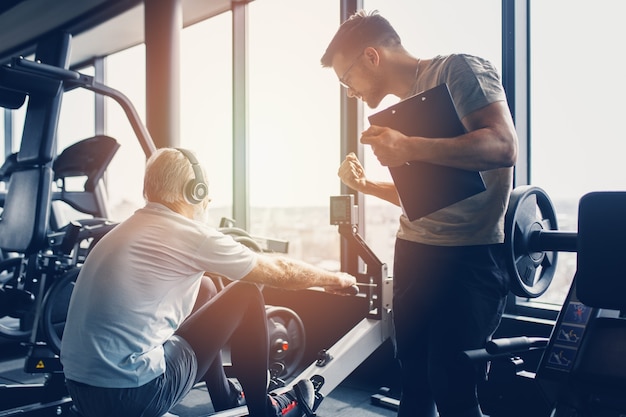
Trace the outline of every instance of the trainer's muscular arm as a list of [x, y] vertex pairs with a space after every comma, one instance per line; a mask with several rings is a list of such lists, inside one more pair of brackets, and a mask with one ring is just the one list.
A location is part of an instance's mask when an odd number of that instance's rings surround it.
[[340, 272], [331, 272], [294, 259], [278, 256], [259, 255], [256, 266], [241, 280], [267, 285], [273, 287], [291, 290], [297, 290], [315, 287], [322, 287], [330, 291], [349, 287], [356, 284], [356, 279], [352, 276], [346, 273]]

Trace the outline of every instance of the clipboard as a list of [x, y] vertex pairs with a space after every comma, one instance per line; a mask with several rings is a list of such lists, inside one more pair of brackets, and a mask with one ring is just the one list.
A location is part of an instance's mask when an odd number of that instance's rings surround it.
[[[477, 171], [471, 171], [417, 161], [413, 161], [401, 166], [389, 168], [390, 172], [399, 195], [403, 211], [409, 220], [413, 221], [486, 190], [481, 174]], [[447, 85], [445, 83], [401, 101], [379, 112], [368, 117], [370, 124], [392, 128], [408, 136], [418, 136], [430, 138], [445, 138], [454, 137], [466, 133], [465, 129], [458, 116]]]

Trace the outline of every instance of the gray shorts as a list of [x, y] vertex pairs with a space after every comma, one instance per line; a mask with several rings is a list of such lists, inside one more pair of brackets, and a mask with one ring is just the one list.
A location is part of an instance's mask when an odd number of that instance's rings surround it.
[[166, 367], [165, 373], [140, 387], [132, 388], [109, 388], [97, 387], [69, 380], [66, 381], [68, 390], [76, 407], [84, 417], [159, 417], [166, 413], [181, 400], [194, 387], [197, 370], [197, 360], [194, 352], [189, 344], [182, 338], [178, 336], [174, 336], [164, 344]]

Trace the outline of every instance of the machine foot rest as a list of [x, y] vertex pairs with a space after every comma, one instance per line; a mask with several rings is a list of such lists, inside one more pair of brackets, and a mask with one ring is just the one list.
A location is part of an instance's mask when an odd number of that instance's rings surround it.
[[391, 390], [387, 387], [380, 387], [378, 394], [373, 394], [370, 398], [371, 404], [396, 411], [399, 409], [400, 400], [395, 398], [391, 396]]

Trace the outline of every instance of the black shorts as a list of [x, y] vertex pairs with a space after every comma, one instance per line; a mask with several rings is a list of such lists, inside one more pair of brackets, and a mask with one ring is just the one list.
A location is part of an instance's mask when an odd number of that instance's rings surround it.
[[164, 345], [166, 365], [166, 369], [164, 373], [142, 386], [134, 388], [109, 388], [97, 387], [69, 380], [66, 381], [68, 390], [77, 408], [84, 417], [159, 417], [166, 413], [183, 398], [194, 386], [197, 370], [197, 362], [196, 357], [191, 347], [185, 340], [178, 336], [173, 336]]

